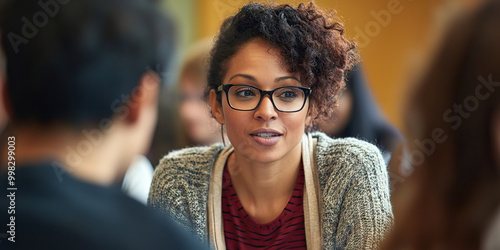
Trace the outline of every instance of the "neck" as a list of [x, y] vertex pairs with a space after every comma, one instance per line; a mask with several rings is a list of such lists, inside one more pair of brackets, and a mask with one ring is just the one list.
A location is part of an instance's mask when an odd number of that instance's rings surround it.
[[[301, 164], [301, 143], [300, 143], [284, 157], [278, 161], [267, 163], [261, 163], [242, 157], [235, 153], [228, 158], [228, 167], [232, 182], [239, 199], [248, 214], [258, 221], [264, 223], [270, 221], [279, 215], [285, 207], [289, 200], [294, 188]], [[263, 216], [262, 211], [267, 211]]]
[[[77, 130], [76, 132], [63, 127], [52, 127], [48, 129], [44, 127], [28, 126], [30, 127], [17, 127], [14, 129], [9, 129], [4, 133], [6, 137], [15, 137], [15, 160], [17, 168], [21, 168], [27, 164], [50, 160], [56, 161], [58, 166], [62, 167], [64, 171], [79, 179], [101, 185], [109, 185], [116, 181], [120, 174], [119, 157], [118, 153], [120, 148], [118, 141], [105, 136], [100, 143], [94, 143]], [[7, 148], [3, 146], [2, 153], [3, 158], [1, 162], [6, 162]]]

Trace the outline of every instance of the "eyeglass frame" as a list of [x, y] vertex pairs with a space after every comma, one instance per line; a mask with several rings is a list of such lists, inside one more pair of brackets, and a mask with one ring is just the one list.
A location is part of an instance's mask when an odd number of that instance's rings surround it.
[[[225, 91], [226, 97], [227, 102], [232, 109], [240, 111], [253, 111], [257, 109], [260, 105], [265, 95], [269, 95], [271, 102], [276, 110], [280, 112], [287, 113], [291, 113], [300, 112], [304, 107], [307, 100], [307, 99], [312, 92], [311, 88], [299, 86], [286, 86], [280, 87], [270, 91], [265, 91], [258, 88], [254, 86], [243, 84], [224, 84], [219, 86], [218, 85], [217, 92]], [[256, 89], [260, 92], [260, 99], [255, 108], [251, 109], [238, 109], [232, 106], [229, 100], [229, 95], [228, 93], [229, 89], [233, 86], [247, 86]], [[304, 95], [305, 95], [303, 104], [302, 105], [300, 109], [293, 111], [283, 111], [277, 108], [274, 102], [273, 96], [274, 92], [280, 89], [287, 88], [291, 88], [289, 87], [297, 88], [303, 91]]]

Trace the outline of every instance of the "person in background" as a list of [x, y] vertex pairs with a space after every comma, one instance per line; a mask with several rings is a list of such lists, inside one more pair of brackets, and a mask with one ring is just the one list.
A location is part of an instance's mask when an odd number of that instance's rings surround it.
[[254, 3], [245, 5], [237, 14], [225, 19], [212, 50], [207, 79], [212, 112], [218, 123], [223, 126], [231, 145], [216, 144], [209, 147], [194, 147], [172, 152], [163, 158], [154, 173], [148, 204], [164, 213], [171, 214], [176, 221], [216, 249], [244, 249], [248, 248], [287, 249], [294, 248], [307, 249], [375, 249], [392, 226], [392, 217], [387, 172], [380, 152], [374, 145], [352, 138], [335, 140], [320, 132], [309, 133], [316, 117], [331, 114], [335, 105], [335, 98], [344, 86], [344, 73], [358, 60], [354, 45], [343, 36], [343, 28], [332, 11], [327, 14], [313, 3], [296, 6]]
[[332, 116], [325, 119], [320, 120], [318, 129], [333, 138], [343, 138], [352, 137], [367, 141], [374, 144], [381, 150], [386, 165], [391, 158], [392, 153], [402, 138], [399, 132], [385, 120], [370, 92], [361, 66], [357, 64], [351, 71], [347, 72], [346, 86], [346, 90], [339, 99], [338, 106]]
[[158, 96], [161, 83], [158, 72], [149, 69], [169, 66], [166, 62], [173, 52], [172, 24], [152, 4], [142, 0], [92, 0], [52, 1], [6, 0], [0, 11], [0, 24], [2, 48], [6, 56], [6, 81], [3, 100], [9, 116], [9, 123], [1, 147], [0, 207], [4, 212], [0, 217], [0, 222], [7, 231], [0, 240], [1, 249], [204, 249], [196, 240], [176, 226], [172, 220], [128, 197], [114, 184], [123, 174], [135, 156], [147, 150], [156, 119]]
[[179, 112], [182, 123], [182, 127], [188, 140], [187, 146], [198, 146], [211, 145], [218, 142], [222, 142], [221, 137], [220, 125], [217, 122], [211, 115], [210, 107], [204, 98], [204, 93], [207, 87], [206, 80], [206, 75], [210, 50], [213, 44], [213, 38], [207, 38], [196, 43], [191, 47], [181, 68], [180, 72], [178, 88], [180, 93], [181, 98]]
[[204, 98], [204, 93], [207, 87], [206, 78], [207, 67], [210, 50], [213, 44], [213, 38], [206, 38], [195, 43], [189, 47], [179, 70], [179, 74], [177, 84], [164, 91], [163, 97], [160, 101], [160, 107], [158, 125], [153, 140], [151, 150], [148, 155], [150, 161], [157, 164], [162, 157], [168, 152], [190, 146], [204, 146], [219, 142], [222, 142], [221, 128], [211, 114], [210, 107]]
[[458, 16], [449, 26], [428, 69], [418, 81], [418, 86], [412, 94], [411, 103], [407, 110], [407, 145], [410, 162], [415, 171], [393, 195], [396, 224], [393, 231], [384, 244], [384, 249], [500, 249], [500, 74], [500, 34], [498, 30], [500, 23], [500, 0], [485, 1], [476, 10]]

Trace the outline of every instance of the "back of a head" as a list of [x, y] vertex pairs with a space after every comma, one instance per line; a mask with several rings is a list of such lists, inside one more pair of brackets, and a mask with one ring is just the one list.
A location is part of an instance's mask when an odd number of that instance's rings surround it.
[[500, 65], [497, 60], [500, 56], [500, 1], [495, 0], [484, 3], [479, 9], [456, 20], [452, 24], [440, 46], [433, 62], [428, 69], [413, 97], [413, 102], [408, 113], [408, 123], [411, 163], [415, 169], [415, 173], [403, 186], [400, 193], [395, 196], [394, 208], [396, 225], [393, 233], [386, 243], [389, 249], [479, 249], [490, 224], [500, 205], [500, 169], [494, 147], [496, 138], [492, 121], [495, 113], [500, 109]]
[[6, 56], [6, 70], [7, 94], [12, 122], [17, 123], [33, 122], [46, 125], [51, 123], [58, 122], [74, 126], [94, 125], [103, 118], [112, 118], [114, 111], [113, 103], [124, 95], [128, 95], [139, 82], [142, 75], [149, 70], [155, 70], [159, 73], [165, 69], [173, 48], [172, 25], [149, 1], [139, 0], [50, 0], [44, 1], [8, 0], [2, 8], [0, 18], [2, 37], [2, 47]]

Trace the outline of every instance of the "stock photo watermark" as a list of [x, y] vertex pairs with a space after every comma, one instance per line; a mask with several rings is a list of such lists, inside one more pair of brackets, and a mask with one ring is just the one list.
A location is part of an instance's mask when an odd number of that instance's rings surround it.
[[[6, 198], [9, 206], [7, 208], [8, 219], [9, 223], [5, 225], [7, 226], [6, 237], [8, 241], [15, 242], [16, 234], [15, 222], [16, 218], [16, 192], [17, 190], [15, 174], [16, 166], [16, 160], [15, 156], [16, 146], [16, 139], [13, 135], [7, 138], [7, 168], [7, 182], [8, 186], [6, 187], [7, 191]], [[1, 238], [5, 238], [4, 235], [6, 234], [2, 234]]]

